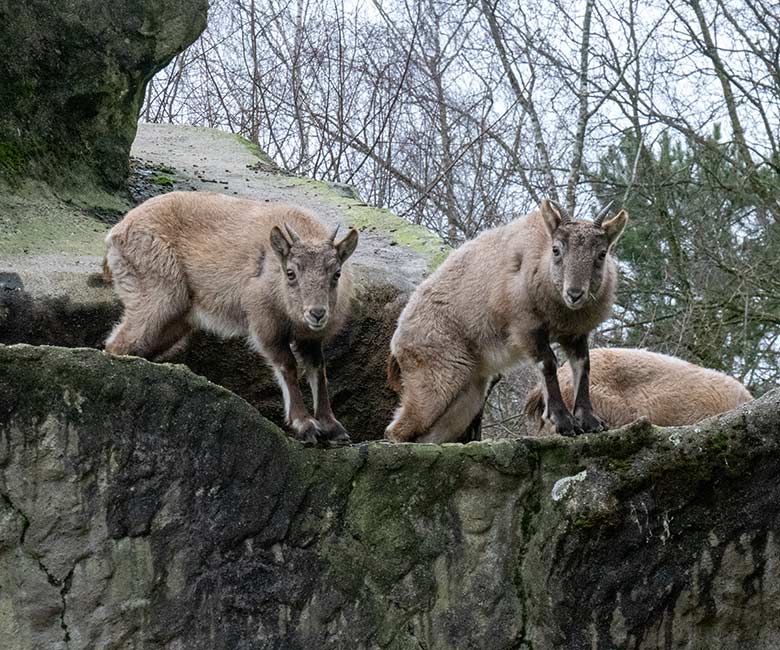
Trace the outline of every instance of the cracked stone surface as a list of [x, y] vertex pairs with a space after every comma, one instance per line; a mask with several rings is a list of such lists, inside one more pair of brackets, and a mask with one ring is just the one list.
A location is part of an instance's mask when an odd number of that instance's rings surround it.
[[94, 350], [0, 345], [0, 639], [12, 650], [77, 648], [355, 650], [575, 649], [771, 648], [780, 646], [780, 497], [778, 493], [780, 390], [728, 414], [691, 427], [664, 429], [641, 423], [604, 434], [450, 445], [386, 445], [374, 442], [336, 450], [304, 449], [238, 397], [179, 366], [108, 357]]

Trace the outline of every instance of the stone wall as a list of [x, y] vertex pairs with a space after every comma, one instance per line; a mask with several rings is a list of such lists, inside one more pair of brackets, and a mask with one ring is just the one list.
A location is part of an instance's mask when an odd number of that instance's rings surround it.
[[441, 446], [365, 444], [338, 450], [304, 449], [239, 398], [180, 367], [155, 365], [138, 359], [108, 357], [94, 350], [13, 346], [0, 348], [0, 636], [15, 650], [38, 648], [250, 649], [456, 649], [767, 648], [779, 645], [780, 498], [778, 494], [780, 394], [774, 392], [740, 410], [694, 427], [664, 430], [641, 424], [604, 434]]

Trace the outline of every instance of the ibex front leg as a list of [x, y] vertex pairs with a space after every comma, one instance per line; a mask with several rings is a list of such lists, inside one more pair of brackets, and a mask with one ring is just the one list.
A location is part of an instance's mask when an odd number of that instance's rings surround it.
[[296, 438], [307, 445], [317, 444], [320, 428], [317, 422], [308, 412], [299, 386], [296, 361], [288, 342], [276, 341], [271, 344], [256, 343], [273, 369], [277, 381], [283, 393], [286, 423], [292, 430]]
[[314, 411], [319, 428], [329, 443], [338, 445], [351, 443], [350, 439], [345, 429], [334, 416], [329, 398], [327, 377], [321, 341], [302, 341], [295, 344], [304, 364], [308, 382], [311, 389]]
[[555, 355], [550, 346], [548, 333], [541, 329], [534, 332], [535, 359], [542, 375], [543, 381], [542, 385], [545, 401], [545, 410], [543, 418], [548, 419], [554, 426], [557, 433], [566, 436], [573, 436], [584, 432], [582, 428], [568, 410], [563, 400], [557, 376], [557, 361]]
[[566, 352], [572, 371], [572, 375], [574, 395], [574, 406], [573, 410], [575, 419], [580, 427], [586, 432], [601, 431], [609, 428], [604, 421], [593, 413], [589, 390], [589, 374], [590, 370], [589, 351], [586, 335], [572, 339], [561, 340], [561, 344]]

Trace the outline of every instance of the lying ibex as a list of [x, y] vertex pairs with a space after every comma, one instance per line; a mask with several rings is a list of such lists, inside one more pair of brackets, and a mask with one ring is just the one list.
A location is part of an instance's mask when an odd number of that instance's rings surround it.
[[[253, 202], [213, 193], [176, 192], [150, 199], [127, 214], [107, 235], [106, 264], [126, 311], [106, 342], [106, 352], [162, 359], [184, 347], [194, 328], [201, 328], [225, 337], [245, 337], [270, 365], [283, 392], [286, 421], [300, 441], [310, 444], [322, 438], [332, 442], [348, 442], [348, 435], [331, 411], [321, 344], [339, 330], [349, 313], [351, 274], [345, 263], [357, 246], [358, 232], [352, 229], [340, 242], [310, 213], [293, 206]], [[308, 414], [299, 385], [294, 350], [300, 354], [313, 395], [314, 419]]]
[[[417, 288], [402, 313], [392, 340], [388, 371], [388, 382], [401, 394], [401, 406], [384, 434], [392, 441], [419, 441], [440, 442], [457, 440], [482, 407], [488, 379], [523, 359], [539, 363], [545, 382], [546, 409], [558, 432], [565, 435], [605, 429], [604, 423], [593, 415], [588, 392], [588, 333], [610, 314], [614, 298], [617, 270], [609, 254], [629, 218], [624, 210], [605, 223], [606, 209], [592, 221], [575, 221], [553, 201], [543, 200], [540, 210], [484, 233], [452, 253], [443, 265]], [[557, 363], [549, 342], [559, 340], [577, 370], [578, 391], [573, 417], [562, 401], [557, 380]]]
[[[647, 417], [651, 423], [661, 426], [677, 426], [695, 423], [705, 418], [731, 410], [753, 398], [740, 382], [722, 373], [697, 366], [681, 359], [640, 349], [597, 349], [590, 350], [591, 369], [590, 380], [591, 398], [594, 410], [609, 426], [616, 427], [631, 423], [641, 416]], [[545, 429], [542, 386], [536, 386], [529, 395], [525, 408], [532, 428]], [[571, 368], [567, 364], [558, 370], [558, 377], [564, 402], [571, 408], [574, 393]]]

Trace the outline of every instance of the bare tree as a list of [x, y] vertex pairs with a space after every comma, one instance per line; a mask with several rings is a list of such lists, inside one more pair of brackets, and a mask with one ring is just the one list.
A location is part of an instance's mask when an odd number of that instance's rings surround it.
[[[658, 245], [654, 257], [640, 252], [642, 242], [625, 237], [624, 288], [614, 317], [600, 335], [606, 343], [645, 343], [710, 363], [714, 344], [725, 350], [721, 369], [732, 369], [757, 387], [780, 375], [772, 359], [780, 334], [771, 312], [775, 294], [770, 273], [777, 270], [776, 238], [780, 191], [780, 17], [775, 0], [531, 0], [505, 3], [494, 0], [366, 0], [352, 4], [303, 0], [213, 0], [208, 31], [150, 84], [142, 116], [148, 120], [204, 124], [244, 134], [291, 172], [355, 185], [366, 200], [432, 229], [453, 245], [534, 206], [544, 197], [560, 198], [570, 211], [585, 214], [611, 200], [627, 205], [653, 228], [632, 224]], [[718, 283], [731, 293], [717, 296]]]

